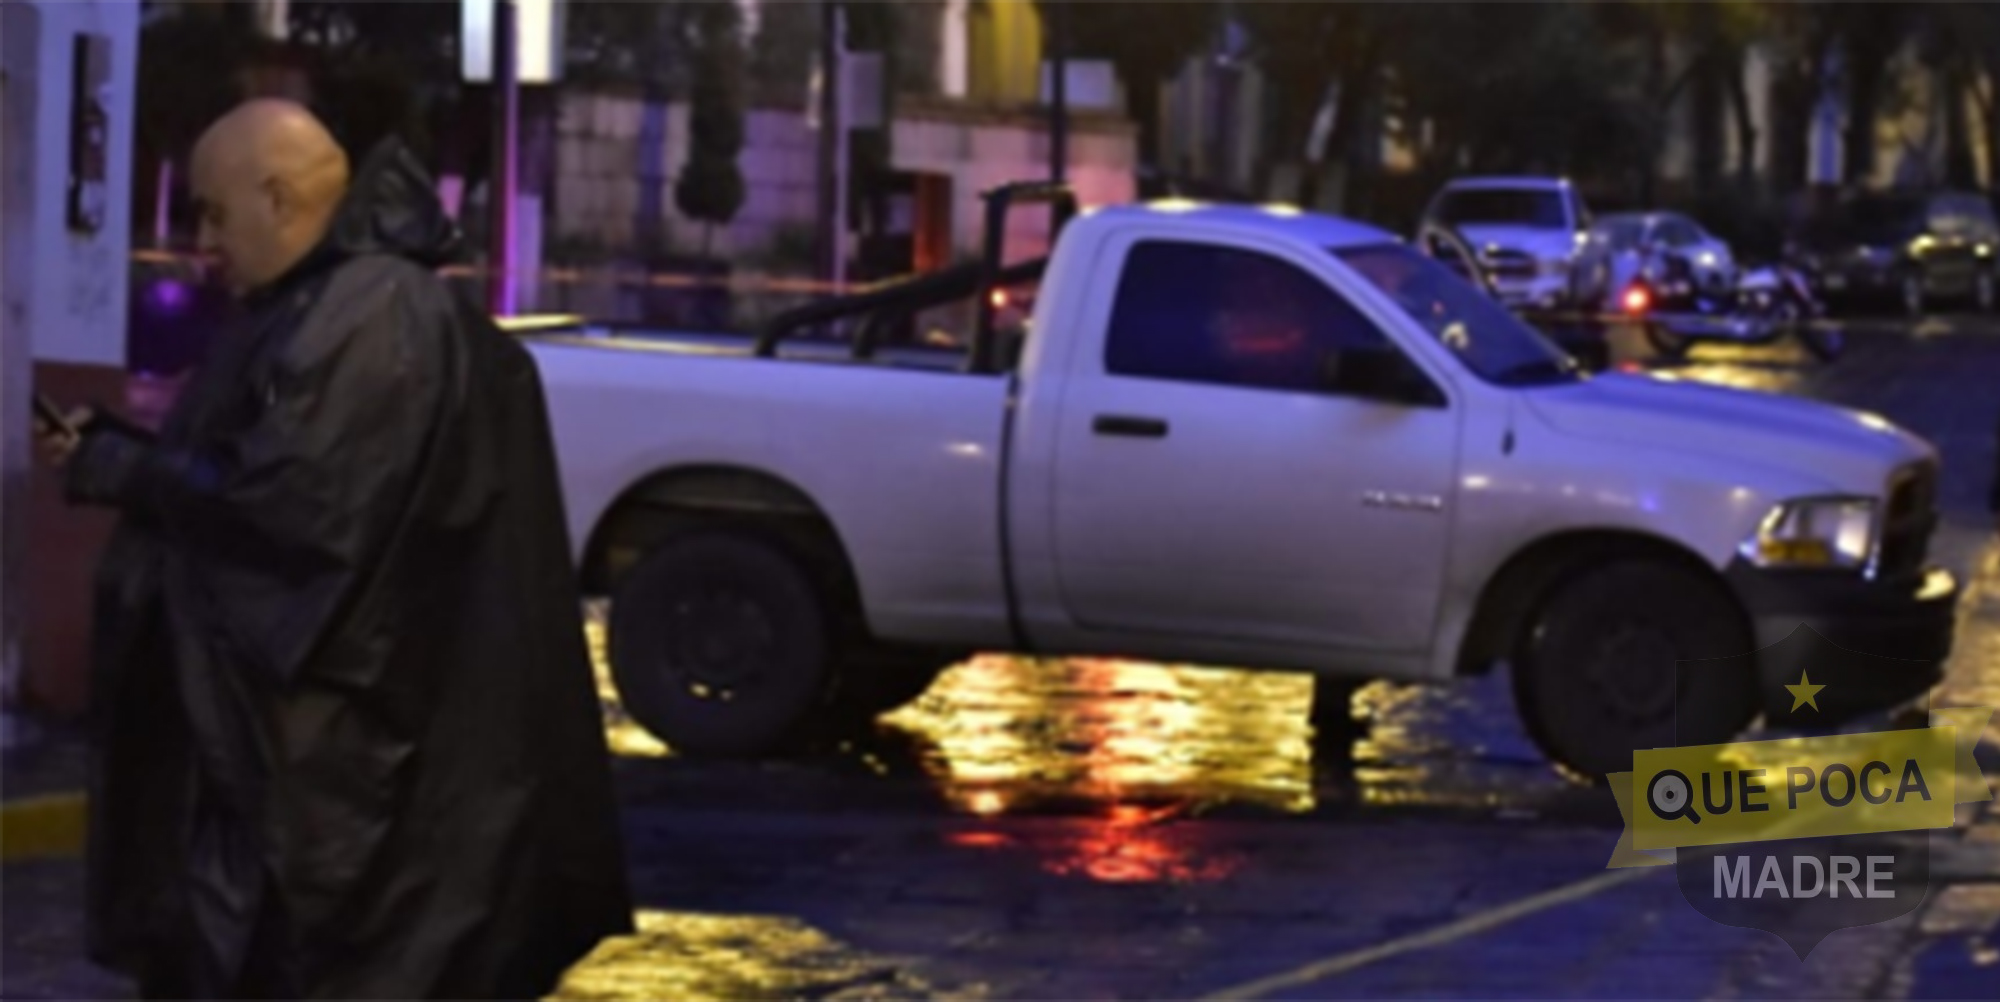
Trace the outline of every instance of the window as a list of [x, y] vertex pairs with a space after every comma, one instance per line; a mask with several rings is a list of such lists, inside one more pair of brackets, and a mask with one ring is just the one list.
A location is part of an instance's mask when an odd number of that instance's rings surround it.
[[1597, 231], [1602, 242], [1611, 250], [1625, 250], [1634, 248], [1643, 242], [1646, 227], [1643, 220], [1630, 217], [1611, 217], [1598, 224]]
[[1997, 229], [1992, 205], [1985, 197], [1975, 196], [1964, 196], [1965, 204], [1965, 213], [1971, 222], [1972, 234], [1976, 239], [1985, 240], [1994, 239]]
[[1968, 220], [1963, 213], [1963, 207], [1958, 199], [1947, 196], [1933, 199], [1928, 206], [1927, 228], [1929, 232], [1940, 237], [1959, 237], [1968, 235]]
[[1151, 241], [1135, 245], [1126, 259], [1113, 308], [1106, 352], [1106, 367], [1112, 374], [1278, 390], [1315, 391], [1320, 388], [1324, 361], [1332, 351], [1386, 347], [1388, 341], [1363, 315], [1313, 275], [1266, 254], [1217, 246]]
[[1404, 244], [1385, 244], [1334, 251], [1337, 257], [1385, 294], [1414, 321], [1453, 352], [1466, 367], [1482, 378], [1501, 385], [1534, 385], [1571, 382], [1577, 378], [1574, 360], [1483, 292], [1454, 275], [1442, 265]]
[[1574, 228], [1578, 230], [1588, 230], [1592, 223], [1591, 215], [1579, 196], [1572, 190], [1567, 196]]
[[1680, 217], [1666, 217], [1659, 224], [1660, 241], [1670, 247], [1688, 247], [1701, 243], [1700, 231], [1691, 223]]
[[1551, 189], [1467, 188], [1447, 191], [1440, 195], [1433, 215], [1440, 222], [1456, 227], [1470, 224], [1513, 225], [1536, 228], [1569, 229], [1564, 196], [1560, 191]]

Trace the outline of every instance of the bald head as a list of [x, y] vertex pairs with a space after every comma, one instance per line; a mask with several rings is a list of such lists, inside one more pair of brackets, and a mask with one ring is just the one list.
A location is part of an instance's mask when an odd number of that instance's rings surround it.
[[213, 124], [196, 145], [192, 166], [192, 187], [201, 209], [200, 242], [203, 250], [216, 258], [232, 288], [244, 293], [272, 283], [296, 265], [324, 236], [347, 188], [350, 173], [346, 155], [322, 123], [303, 107], [285, 100], [256, 100], [240, 106]]

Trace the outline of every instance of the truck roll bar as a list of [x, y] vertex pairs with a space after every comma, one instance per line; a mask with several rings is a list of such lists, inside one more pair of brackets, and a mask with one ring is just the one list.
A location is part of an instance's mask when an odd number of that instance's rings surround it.
[[976, 324], [965, 367], [968, 372], [992, 374], [1005, 368], [994, 325], [995, 308], [991, 294], [994, 289], [1039, 278], [1048, 262], [1046, 257], [1011, 265], [1003, 262], [1007, 213], [1022, 204], [1047, 204], [1053, 207], [1051, 240], [1078, 210], [1074, 193], [1066, 186], [1042, 181], [1004, 185], [984, 194], [986, 213], [981, 259], [913, 277], [860, 293], [832, 297], [783, 312], [757, 328], [753, 356], [773, 358], [782, 342], [802, 330], [833, 321], [865, 317], [851, 344], [853, 359], [871, 358], [884, 333], [895, 323], [919, 311], [969, 297], [975, 300]]

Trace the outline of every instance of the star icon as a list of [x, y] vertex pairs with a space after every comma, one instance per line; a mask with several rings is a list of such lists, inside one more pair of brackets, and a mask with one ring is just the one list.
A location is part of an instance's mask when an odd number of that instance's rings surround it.
[[1794, 702], [1790, 711], [1796, 711], [1803, 706], [1809, 706], [1817, 712], [1816, 694], [1826, 686], [1811, 683], [1806, 671], [1802, 670], [1799, 683], [1783, 686], [1794, 696]]

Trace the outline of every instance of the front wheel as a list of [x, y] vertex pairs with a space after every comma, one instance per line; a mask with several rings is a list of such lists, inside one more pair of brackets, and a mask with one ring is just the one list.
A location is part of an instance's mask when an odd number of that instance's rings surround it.
[[1831, 362], [1838, 358], [1844, 348], [1844, 334], [1833, 326], [1807, 321], [1794, 328], [1796, 335], [1801, 344], [1820, 362]]
[[1555, 763], [1591, 778], [1631, 769], [1635, 749], [1728, 741], [1746, 727], [1755, 715], [1755, 679], [1739, 672], [1683, 670], [1676, 662], [1736, 656], [1753, 649], [1750, 634], [1734, 601], [1711, 579], [1666, 561], [1626, 558], [1584, 570], [1558, 583], [1541, 602], [1514, 655], [1512, 670], [1517, 705], [1530, 735]]
[[1996, 279], [1992, 270], [1982, 268], [1975, 273], [1973, 295], [1973, 306], [1980, 313], [1992, 313], [1996, 306], [1996, 284]]
[[758, 537], [719, 532], [691, 534], [666, 543], [645, 556], [622, 580], [614, 597], [608, 630], [612, 672], [625, 706], [636, 720], [678, 752], [695, 756], [736, 757], [774, 753], [802, 738], [825, 700], [834, 673], [826, 607], [807, 571], [784, 550]]
[[963, 653], [916, 650], [869, 649], [857, 652], [844, 659], [829, 710], [829, 719], [835, 726], [852, 727], [863, 725], [877, 717], [902, 707], [920, 698], [946, 669], [963, 658]]
[[1690, 348], [1690, 340], [1656, 321], [1649, 321], [1644, 324], [1644, 335], [1648, 343], [1657, 354], [1670, 360], [1679, 360], [1685, 358]]

